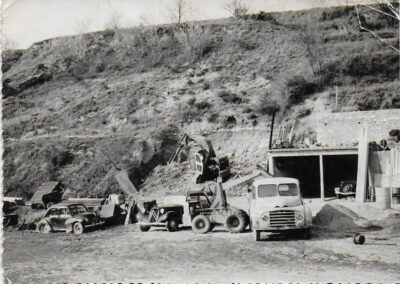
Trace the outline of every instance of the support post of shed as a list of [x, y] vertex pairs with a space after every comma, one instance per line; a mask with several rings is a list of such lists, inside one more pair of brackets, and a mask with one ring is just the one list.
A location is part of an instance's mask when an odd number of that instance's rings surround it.
[[319, 160], [320, 176], [320, 186], [321, 198], [323, 201], [325, 197], [324, 194], [324, 177], [323, 160], [323, 155], [319, 155]]
[[268, 173], [273, 176], [275, 175], [274, 167], [275, 167], [274, 163], [274, 159], [272, 155], [270, 154], [272, 153], [269, 153], [268, 158]]

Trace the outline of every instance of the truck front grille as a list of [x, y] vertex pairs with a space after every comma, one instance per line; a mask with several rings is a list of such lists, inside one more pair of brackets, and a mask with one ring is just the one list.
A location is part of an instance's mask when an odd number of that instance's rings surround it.
[[273, 211], [269, 212], [269, 216], [270, 226], [273, 227], [293, 226], [296, 226], [295, 217], [295, 212], [292, 210], [279, 210], [277, 211]]

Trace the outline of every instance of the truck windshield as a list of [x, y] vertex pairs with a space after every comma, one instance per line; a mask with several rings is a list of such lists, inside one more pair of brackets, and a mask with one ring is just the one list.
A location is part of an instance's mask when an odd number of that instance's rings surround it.
[[280, 197], [281, 196], [297, 196], [298, 194], [298, 188], [296, 184], [280, 184], [278, 187]]
[[259, 185], [258, 188], [258, 197], [263, 198], [267, 197], [282, 196], [297, 196], [298, 194], [298, 188], [296, 184], [281, 184], [277, 185], [273, 184], [268, 184], [264, 185]]
[[278, 192], [277, 185], [273, 184], [268, 184], [264, 185], [259, 185], [258, 188], [258, 197], [264, 198], [265, 197], [270, 197], [277, 196], [278, 194]]

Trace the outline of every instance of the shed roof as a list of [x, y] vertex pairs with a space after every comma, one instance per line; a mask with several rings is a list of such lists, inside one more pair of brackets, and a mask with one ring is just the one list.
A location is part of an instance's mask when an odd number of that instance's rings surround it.
[[358, 146], [352, 146], [350, 147], [326, 147], [304, 148], [293, 148], [277, 149], [273, 149], [269, 150], [269, 154], [274, 157], [297, 156], [308, 156], [331, 155], [358, 155]]

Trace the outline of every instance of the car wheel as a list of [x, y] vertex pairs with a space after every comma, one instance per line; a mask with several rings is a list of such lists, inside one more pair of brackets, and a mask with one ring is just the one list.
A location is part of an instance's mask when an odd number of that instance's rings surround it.
[[45, 234], [49, 234], [47, 233], [51, 232], [51, 228], [49, 224], [44, 224], [40, 226], [40, 229], [41, 233]]
[[74, 234], [79, 235], [83, 233], [84, 232], [84, 228], [82, 224], [83, 223], [78, 222], [74, 223], [73, 228], [73, 230]]
[[192, 231], [195, 233], [204, 234], [210, 231], [211, 227], [211, 225], [210, 221], [208, 217], [203, 215], [199, 215], [195, 217], [192, 222]]
[[178, 230], [178, 225], [179, 225], [177, 220], [173, 218], [172, 218], [168, 220], [167, 219], [166, 226], [167, 230], [170, 232], [174, 232]]
[[139, 228], [141, 232], [148, 232], [149, 231], [151, 227], [148, 225], [139, 225]]

